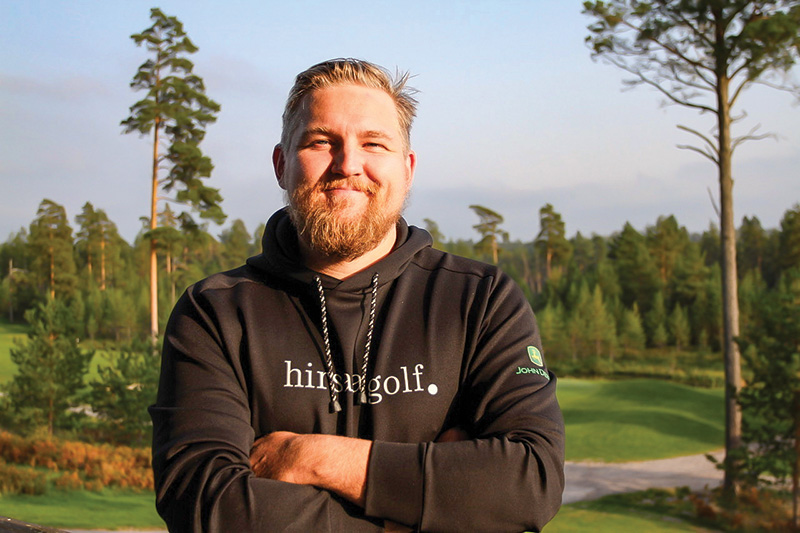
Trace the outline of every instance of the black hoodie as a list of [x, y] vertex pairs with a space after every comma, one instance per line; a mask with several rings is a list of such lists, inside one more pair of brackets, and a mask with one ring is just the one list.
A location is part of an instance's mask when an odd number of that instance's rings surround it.
[[[261, 253], [236, 270], [212, 276], [190, 287], [176, 305], [166, 330], [158, 400], [150, 410], [154, 425], [153, 459], [158, 509], [171, 531], [253, 532], [258, 531], [380, 531], [385, 518], [424, 531], [538, 531], [559, 509], [563, 487], [564, 434], [562, 417], [556, 400], [556, 378], [545, 369], [537, 327], [531, 308], [514, 282], [497, 268], [434, 250], [427, 232], [399, 222], [397, 247], [385, 259], [343, 281], [309, 271], [299, 259], [296, 234], [284, 210], [268, 221]], [[364, 510], [322, 489], [254, 477], [248, 457], [255, 438], [276, 430], [360, 437], [374, 441], [368, 468]], [[466, 431], [472, 440], [436, 443], [437, 436], [455, 425]], [[330, 363], [327, 366], [321, 309], [326, 308]], [[368, 334], [372, 333], [365, 378], [362, 370]], [[366, 388], [367, 404], [357, 403], [361, 383]], [[331, 412], [333, 398], [342, 406], [340, 412]], [[375, 288], [374, 325], [369, 325]]]

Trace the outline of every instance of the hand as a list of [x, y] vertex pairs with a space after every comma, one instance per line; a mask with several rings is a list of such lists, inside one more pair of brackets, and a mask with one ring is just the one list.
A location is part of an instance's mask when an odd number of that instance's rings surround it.
[[461, 428], [457, 426], [455, 426], [445, 431], [437, 438], [435, 442], [439, 443], [448, 442], [454, 442], [466, 440], [470, 439], [469, 434]]
[[268, 434], [256, 440], [251, 450], [250, 459], [251, 467], [256, 476], [271, 479], [293, 483], [302, 484], [297, 467], [302, 458], [297, 442], [298, 434], [284, 431], [279, 431]]
[[282, 431], [268, 434], [256, 440], [251, 450], [250, 461], [253, 472], [259, 477], [297, 484], [312, 485], [333, 492], [362, 507], [365, 505], [366, 483], [366, 476], [372, 442], [367, 440], [339, 436], [318, 434], [299, 434]]

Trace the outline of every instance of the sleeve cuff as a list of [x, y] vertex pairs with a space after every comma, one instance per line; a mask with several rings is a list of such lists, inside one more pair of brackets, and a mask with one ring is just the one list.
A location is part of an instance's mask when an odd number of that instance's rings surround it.
[[420, 520], [423, 494], [423, 477], [425, 450], [426, 443], [398, 443], [375, 441], [372, 447], [367, 476], [365, 515], [379, 517], [412, 526]]

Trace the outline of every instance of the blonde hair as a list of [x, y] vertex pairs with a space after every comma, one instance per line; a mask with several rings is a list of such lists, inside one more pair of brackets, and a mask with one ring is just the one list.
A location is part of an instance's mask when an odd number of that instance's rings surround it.
[[385, 91], [394, 100], [406, 150], [410, 149], [410, 131], [416, 112], [417, 101], [412, 95], [416, 93], [416, 89], [406, 86], [410, 74], [398, 72], [395, 78], [384, 68], [366, 61], [350, 58], [340, 58], [326, 61], [313, 66], [297, 75], [294, 85], [290, 91], [283, 115], [281, 143], [286, 148], [297, 125], [303, 105], [304, 98], [315, 90], [326, 87], [345, 84], [356, 84]]

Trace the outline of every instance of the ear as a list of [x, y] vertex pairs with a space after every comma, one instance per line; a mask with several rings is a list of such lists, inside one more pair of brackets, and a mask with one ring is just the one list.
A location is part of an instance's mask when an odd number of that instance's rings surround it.
[[273, 150], [272, 159], [274, 171], [279, 185], [282, 189], [286, 190], [286, 186], [284, 182], [285, 158], [281, 144], [276, 144]]
[[416, 159], [416, 154], [413, 150], [409, 150], [408, 154], [406, 156], [407, 178], [408, 183], [407, 184], [408, 187], [411, 187], [414, 179], [417, 160]]

